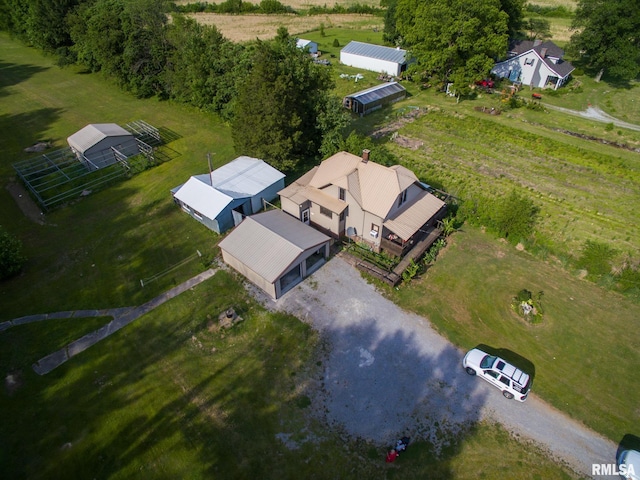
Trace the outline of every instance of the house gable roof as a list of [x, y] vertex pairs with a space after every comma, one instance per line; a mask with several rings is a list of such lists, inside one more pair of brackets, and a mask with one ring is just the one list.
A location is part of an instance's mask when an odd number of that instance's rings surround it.
[[305, 251], [316, 248], [329, 241], [329, 237], [301, 222], [289, 215], [279, 210], [273, 210], [247, 217], [224, 239], [219, 244], [220, 248], [236, 258], [254, 272], [271, 283], [288, 270]]
[[89, 124], [77, 132], [67, 138], [68, 144], [77, 151], [83, 153], [107, 137], [122, 137], [124, 136], [133, 138], [133, 135], [128, 131], [114, 123], [109, 123], [105, 124]]
[[406, 62], [406, 50], [354, 41], [350, 41], [340, 52], [350, 54], [361, 56], [402, 64]]
[[[340, 152], [325, 160], [310, 175], [311, 171], [278, 194], [292, 200], [299, 204], [306, 199], [314, 201], [318, 197], [315, 193], [330, 185], [335, 185], [347, 190], [363, 210], [367, 211], [385, 220], [397, 200], [399, 194], [414, 183], [419, 183], [417, 178], [413, 172], [401, 166], [386, 167], [371, 161], [364, 162], [361, 157], [345, 152]], [[344, 209], [347, 203], [334, 198], [340, 209], [331, 211], [338, 213]]]

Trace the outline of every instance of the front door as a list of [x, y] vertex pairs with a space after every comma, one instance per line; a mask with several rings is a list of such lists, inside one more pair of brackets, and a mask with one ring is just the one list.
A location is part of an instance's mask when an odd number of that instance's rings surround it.
[[301, 219], [305, 224], [309, 225], [310, 221], [310, 218], [309, 209], [306, 209], [302, 211]]

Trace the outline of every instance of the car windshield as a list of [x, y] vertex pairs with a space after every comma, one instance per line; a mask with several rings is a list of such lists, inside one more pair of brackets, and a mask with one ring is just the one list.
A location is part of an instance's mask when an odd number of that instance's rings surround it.
[[489, 355], [486, 355], [482, 360], [480, 364], [481, 369], [486, 369], [491, 367], [494, 363], [497, 357]]

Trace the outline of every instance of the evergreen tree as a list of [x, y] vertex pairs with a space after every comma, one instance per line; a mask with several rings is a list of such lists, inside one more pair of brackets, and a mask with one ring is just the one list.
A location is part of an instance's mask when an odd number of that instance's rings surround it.
[[327, 105], [327, 93], [332, 85], [328, 70], [313, 63], [310, 57], [297, 47], [285, 28], [281, 28], [274, 43], [259, 42], [255, 50], [251, 70], [239, 87], [232, 132], [235, 148], [238, 154], [249, 155], [264, 159], [276, 168], [290, 171], [300, 163], [317, 159], [326, 124], [323, 128], [318, 121]]

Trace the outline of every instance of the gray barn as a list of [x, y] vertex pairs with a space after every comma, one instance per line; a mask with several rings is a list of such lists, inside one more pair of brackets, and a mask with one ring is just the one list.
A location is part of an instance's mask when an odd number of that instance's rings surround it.
[[116, 124], [111, 123], [107, 124], [90, 124], [67, 138], [68, 144], [79, 160], [91, 170], [96, 170], [126, 159], [139, 153], [138, 144], [133, 134]]

